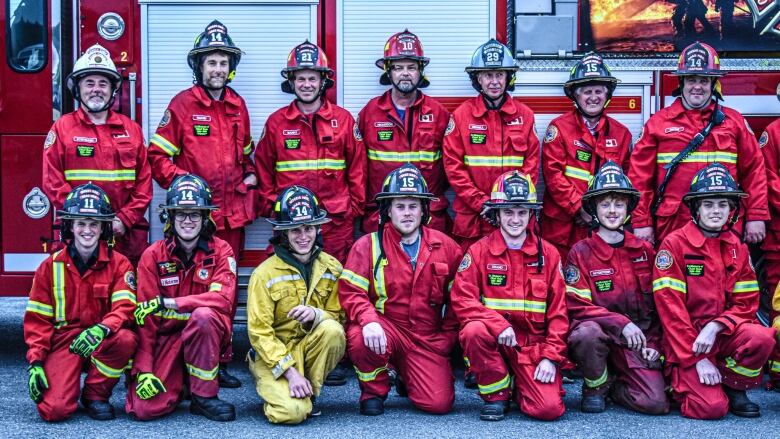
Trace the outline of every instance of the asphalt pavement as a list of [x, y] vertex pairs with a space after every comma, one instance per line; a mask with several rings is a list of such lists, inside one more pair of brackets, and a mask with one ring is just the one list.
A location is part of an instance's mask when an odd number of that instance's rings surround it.
[[[762, 406], [762, 418], [744, 419], [729, 415], [721, 421], [698, 421], [683, 419], [676, 410], [665, 416], [644, 416], [611, 404], [603, 414], [585, 414], [578, 412], [581, 382], [565, 385], [566, 415], [554, 422], [533, 421], [519, 413], [516, 408], [502, 422], [485, 422], [479, 420], [481, 401], [475, 391], [464, 389], [461, 378], [456, 383], [456, 400], [454, 409], [450, 414], [442, 416], [428, 415], [415, 410], [407, 399], [398, 397], [392, 389], [383, 417], [364, 417], [357, 412], [358, 386], [354, 375], [343, 387], [326, 387], [318, 402], [322, 409], [322, 416], [311, 419], [298, 426], [281, 426], [269, 424], [262, 413], [262, 403], [256, 393], [251, 376], [245, 364], [237, 358], [231, 366], [232, 372], [244, 382], [240, 389], [222, 389], [219, 396], [237, 406], [237, 421], [220, 424], [189, 413], [188, 402], [182, 403], [175, 413], [160, 420], [145, 422], [136, 421], [123, 412], [126, 388], [122, 380], [116, 387], [111, 401], [117, 412], [117, 420], [104, 422], [93, 421], [81, 409], [69, 420], [61, 423], [49, 424], [41, 420], [27, 392], [27, 377], [22, 326], [22, 319], [26, 298], [0, 298], [0, 394], [1, 438], [71, 437], [86, 438], [216, 438], [220, 437], [323, 438], [471, 438], [475, 439], [552, 437], [557, 438], [650, 438], [687, 437], [744, 439], [780, 437], [780, 393], [761, 390], [750, 391], [749, 396]], [[235, 351], [244, 354], [249, 347], [245, 326], [238, 325], [235, 331]]]

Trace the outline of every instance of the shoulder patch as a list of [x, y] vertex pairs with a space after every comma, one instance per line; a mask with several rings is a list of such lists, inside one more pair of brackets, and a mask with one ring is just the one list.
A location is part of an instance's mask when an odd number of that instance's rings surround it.
[[751, 134], [755, 134], [754, 133], [747, 120], [743, 116], [743, 120], [746, 127], [749, 133], [750, 132]]
[[228, 262], [230, 271], [235, 275], [237, 272], [237, 266], [235, 258], [231, 257], [229, 257], [227, 258]]
[[464, 271], [470, 267], [472, 262], [472, 258], [470, 254], [466, 253], [463, 258], [458, 268], [458, 272], [460, 272]]
[[673, 258], [669, 251], [664, 249], [658, 252], [655, 259], [655, 266], [660, 270], [666, 270], [670, 268], [673, 264]]
[[764, 131], [760, 137], [758, 141], [760, 149], [761, 148], [762, 148], [767, 144], [769, 139], [768, 132]]
[[362, 133], [360, 132], [359, 125], [359, 118], [354, 122], [353, 129], [353, 135], [356, 141], [362, 141], [363, 139]]
[[169, 109], [166, 109], [158, 125], [158, 128], [163, 128], [169, 124], [171, 119], [171, 113]]
[[558, 128], [554, 125], [550, 125], [548, 128], [544, 137], [544, 143], [549, 143], [553, 141], [557, 138], [558, 134]]
[[125, 273], [124, 280], [125, 282], [134, 292], [137, 288], [137, 286], [135, 274], [133, 271], [128, 271]]
[[569, 264], [566, 269], [564, 273], [564, 278], [565, 282], [569, 285], [573, 285], [577, 283], [580, 279], [580, 272], [576, 266]]
[[450, 134], [454, 131], [455, 127], [455, 123], [454, 118], [451, 114], [444, 134], [446, 136]]
[[57, 137], [56, 136], [56, 132], [55, 134], [54, 130], [50, 130], [47, 135], [44, 145], [44, 149], [47, 149], [52, 146], [55, 142]]

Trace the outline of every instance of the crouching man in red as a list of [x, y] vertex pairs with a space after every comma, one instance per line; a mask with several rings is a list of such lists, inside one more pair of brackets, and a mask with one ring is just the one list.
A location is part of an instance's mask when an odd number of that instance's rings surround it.
[[669, 409], [660, 359], [661, 327], [656, 315], [651, 286], [652, 266], [655, 255], [651, 244], [636, 237], [623, 229], [640, 196], [618, 164], [609, 160], [593, 178], [582, 198], [582, 209], [596, 221], [597, 233], [575, 244], [569, 253], [565, 273], [567, 305], [572, 328], [568, 340], [571, 357], [582, 369], [584, 376], [581, 406], [582, 413], [598, 413], [605, 411], [605, 397], [609, 391], [613, 401], [638, 412], [649, 414], [665, 414]]
[[449, 287], [461, 254], [460, 247], [446, 235], [426, 226], [430, 215], [429, 202], [434, 198], [419, 170], [411, 164], [405, 164], [388, 175], [376, 199], [380, 212], [379, 231], [360, 237], [350, 252], [339, 282], [339, 297], [347, 318], [347, 340], [349, 356], [355, 366], [361, 391], [360, 412], [364, 415], [381, 415], [384, 411], [384, 403], [390, 388], [387, 369], [389, 362], [394, 366], [403, 385], [397, 387], [401, 395], [407, 394], [416, 408], [430, 413], [441, 414], [451, 411], [454, 400], [454, 380], [448, 358], [457, 338], [457, 322], [449, 306]]
[[561, 375], [558, 365], [563, 360], [566, 346], [564, 338], [568, 330], [568, 320], [565, 303], [565, 287], [558, 250], [552, 245], [527, 229], [532, 210], [540, 209], [535, 187], [529, 177], [516, 171], [510, 171], [500, 176], [493, 186], [490, 200], [485, 203], [488, 220], [499, 228], [471, 246], [460, 264], [452, 290], [452, 305], [461, 325], [460, 342], [476, 376], [479, 391], [484, 402], [480, 419], [493, 421], [502, 420], [509, 407], [511, 374], [515, 381], [515, 396], [521, 411], [528, 416], [543, 420], [555, 420], [563, 414]]
[[139, 283], [138, 302], [134, 315], [139, 328], [139, 344], [133, 368], [134, 385], [129, 386], [126, 411], [141, 420], [153, 419], [173, 412], [189, 390], [191, 413], [204, 416], [215, 421], [231, 421], [235, 419], [235, 406], [218, 399], [219, 384], [217, 380], [220, 354], [230, 341], [232, 332], [231, 316], [236, 294], [236, 264], [231, 246], [225, 241], [214, 236], [217, 229], [210, 212], [218, 207], [212, 205], [211, 191], [205, 181], [198, 176], [186, 174], [174, 179], [167, 192], [162, 218], [166, 238], [151, 245], [142, 255], [138, 268]]
[[[112, 237], [112, 222], [115, 217], [105, 192], [90, 182], [72, 190], [64, 201], [62, 210], [58, 212], [66, 247], [47, 258], [36, 271], [24, 318], [24, 336], [28, 349], [29, 393], [43, 419], [47, 421], [63, 421], [76, 411], [79, 397], [89, 416], [98, 420], [115, 419], [114, 409], [108, 401], [114, 387], [136, 350], [137, 336], [129, 329], [136, 300], [136, 283], [133, 268], [128, 259], [105, 245]], [[81, 391], [81, 373], [86, 368], [87, 376]]]
[[748, 247], [730, 229], [738, 220], [740, 198], [746, 197], [723, 165], [714, 162], [695, 174], [689, 191], [682, 199], [690, 209], [693, 221], [670, 234], [661, 245], [655, 259], [653, 287], [655, 301], [664, 331], [664, 351], [674, 397], [681, 403], [682, 416], [698, 419], [718, 419], [726, 415], [727, 411], [743, 417], [759, 417], [759, 406], [748, 399], [745, 390], [762, 383], [762, 369], [775, 345], [775, 330], [758, 325], [755, 317], [759, 301], [759, 289], [749, 257]]

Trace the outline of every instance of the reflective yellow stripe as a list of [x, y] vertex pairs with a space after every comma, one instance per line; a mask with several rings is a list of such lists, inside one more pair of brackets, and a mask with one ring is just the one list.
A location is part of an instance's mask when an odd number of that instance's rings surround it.
[[594, 380], [588, 379], [587, 377], [583, 377], [584, 379], [585, 385], [590, 388], [595, 388], [600, 386], [606, 383], [608, 378], [608, 372], [605, 366], [605, 369], [602, 375], [598, 378]]
[[780, 361], [778, 361], [770, 360], [768, 363], [770, 367], [770, 371], [773, 373], [780, 373]]
[[354, 367], [356, 372], [357, 378], [361, 381], [371, 381], [375, 380], [380, 373], [387, 370], [387, 366], [385, 365], [374, 370], [370, 372], [365, 373], [360, 371], [355, 365]]
[[740, 281], [736, 282], [733, 291], [734, 294], [740, 293], [759, 292], [759, 287], [758, 282], [754, 280], [752, 281]]
[[464, 165], [472, 167], [521, 167], [524, 162], [524, 156], [484, 156], [464, 155]]
[[291, 354], [287, 353], [282, 359], [278, 361], [276, 365], [273, 366], [272, 370], [272, 374], [275, 378], [279, 378], [294, 361]]
[[215, 291], [217, 292], [222, 290], [222, 284], [220, 283], [214, 282], [210, 284], [209, 291]]
[[209, 381], [214, 380], [217, 376], [219, 368], [219, 363], [211, 370], [207, 370], [201, 369], [195, 366], [188, 363], [185, 363], [188, 373], [192, 376], [200, 379], [205, 381]]
[[111, 367], [101, 362], [94, 357], [91, 357], [91, 361], [99, 372], [103, 375], [109, 378], [116, 379], [120, 378], [125, 369], [126, 368], [116, 369]]
[[425, 162], [433, 162], [442, 158], [442, 151], [406, 151], [402, 152], [390, 151], [379, 151], [371, 149], [367, 149], [367, 155], [369, 160], [380, 161], [404, 163]]
[[170, 309], [166, 309], [160, 313], [159, 312], [159, 316], [164, 319], [179, 320], [188, 320], [192, 313], [179, 313], [174, 310]]
[[[384, 314], [384, 306], [388, 298], [385, 286], [384, 266], [388, 263], [385, 257], [382, 261], [378, 261], [380, 250], [379, 246], [380, 242], [378, 232], [371, 233], [371, 246], [372, 260], [371, 273], [373, 277], [375, 270], [376, 272], [376, 276], [374, 286], [378, 298], [375, 304], [376, 309], [381, 313]], [[376, 271], [376, 265], [379, 264], [379, 269]]]
[[151, 137], [150, 144], [156, 145], [170, 156], [178, 155], [181, 149], [166, 139], [162, 136], [156, 133]]
[[346, 169], [345, 160], [319, 159], [321, 160], [298, 160], [277, 162], [275, 168], [276, 172], [279, 172], [313, 170], [342, 170]]
[[734, 373], [751, 378], [754, 378], [759, 376], [761, 372], [761, 368], [756, 369], [752, 369], [741, 366], [737, 364], [735, 360], [731, 357], [727, 357], [725, 361], [726, 361], [726, 367], [734, 372]]
[[503, 299], [483, 297], [482, 300], [486, 308], [497, 310], [520, 311], [539, 313], [546, 313], [546, 302], [520, 299]]
[[653, 281], [653, 292], [656, 292], [665, 288], [669, 288], [676, 291], [686, 294], [687, 292], [687, 283], [674, 278], [668, 277], [662, 277]]
[[111, 300], [112, 304], [118, 301], [123, 300], [127, 300], [135, 304], [137, 303], [136, 295], [132, 292], [128, 290], [119, 290], [114, 292], [113, 292], [111, 296]]
[[464, 365], [468, 368], [471, 366], [469, 358], [465, 356], [463, 356]]
[[66, 317], [65, 284], [65, 270], [63, 262], [53, 262], [53, 284], [52, 286], [54, 298], [54, 315], [55, 327], [57, 328], [67, 325]]
[[248, 155], [251, 154], [253, 145], [251, 140], [250, 138], [250, 142], [244, 147], [243, 148], [243, 153], [244, 155]]
[[589, 171], [583, 169], [570, 166], [566, 166], [564, 174], [569, 177], [581, 180], [588, 182], [592, 176]]
[[569, 292], [589, 301], [592, 301], [592, 294], [591, 290], [587, 289], [578, 289], [571, 286], [566, 286], [566, 292]]
[[36, 313], [42, 315], [46, 317], [53, 317], [54, 313], [53, 307], [49, 305], [40, 302], [29, 300], [26, 307], [26, 312], [31, 312]]
[[80, 180], [105, 181], [135, 181], [136, 177], [135, 169], [100, 170], [98, 169], [72, 169], [64, 171], [65, 178], [67, 181]]
[[[737, 154], [729, 152], [709, 151], [711, 152], [695, 152], [693, 153], [682, 161], [684, 163], [716, 163], [714, 162], [737, 164]], [[668, 153], [657, 153], [657, 163], [669, 163], [679, 154], [676, 152], [672, 152]]]
[[494, 383], [487, 385], [479, 385], [478, 383], [479, 392], [484, 395], [485, 394], [489, 394], [494, 393], [501, 390], [509, 387], [510, 382], [510, 378], [508, 374], [500, 380]]
[[369, 287], [369, 281], [361, 276], [347, 269], [343, 269], [340, 278], [361, 289], [367, 292]]

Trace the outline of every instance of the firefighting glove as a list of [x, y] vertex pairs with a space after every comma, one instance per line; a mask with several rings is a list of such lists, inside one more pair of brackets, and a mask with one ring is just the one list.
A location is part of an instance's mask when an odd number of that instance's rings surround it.
[[29, 394], [30, 397], [36, 404], [41, 402], [43, 398], [43, 392], [49, 388], [48, 382], [41, 361], [35, 361], [28, 368], [29, 378], [28, 382]]
[[152, 398], [161, 392], [165, 392], [167, 391], [160, 379], [156, 377], [153, 373], [143, 372], [145, 373], [139, 373], [136, 386], [136, 394], [143, 400], [147, 400]]
[[144, 321], [147, 316], [154, 314], [158, 312], [163, 309], [162, 298], [159, 296], [153, 299], [142, 302], [137, 304], [134, 312], [134, 316], [136, 324], [141, 327], [144, 326]]
[[85, 358], [89, 358], [108, 334], [109, 330], [104, 325], [96, 324], [84, 330], [74, 339], [69, 348], [71, 352]]

